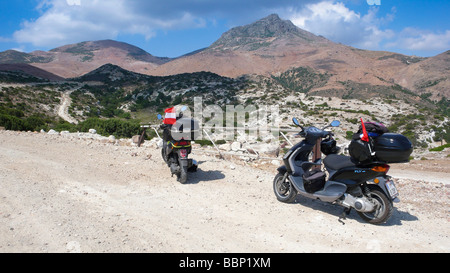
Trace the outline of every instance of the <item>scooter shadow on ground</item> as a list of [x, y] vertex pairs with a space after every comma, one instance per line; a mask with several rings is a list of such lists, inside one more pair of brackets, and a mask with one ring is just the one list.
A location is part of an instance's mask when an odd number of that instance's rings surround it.
[[[342, 218], [343, 212], [343, 207], [313, 199], [303, 197], [299, 195], [292, 204], [296, 204], [310, 208], [319, 211], [327, 213], [331, 215], [336, 216], [336, 221], [342, 224], [346, 224], [346, 219], [351, 219], [363, 224], [367, 224], [357, 213], [353, 208], [349, 215], [345, 215], [345, 218]], [[390, 219], [385, 223], [378, 225], [381, 226], [391, 226], [402, 225], [402, 222], [407, 221], [417, 221], [419, 218], [413, 215], [408, 212], [403, 211], [399, 211], [395, 206], [393, 213]]]
[[194, 172], [189, 172], [187, 182], [184, 184], [197, 184], [200, 182], [204, 182], [218, 180], [225, 178], [225, 175], [220, 171], [216, 170], [212, 170], [204, 171], [201, 168], [201, 164], [205, 161], [199, 161], [197, 170]]
[[405, 221], [417, 221], [418, 219], [418, 217], [413, 215], [408, 212], [403, 211], [399, 211], [398, 208], [394, 207], [394, 211], [392, 215], [391, 219], [389, 219], [387, 223], [383, 225], [402, 225], [402, 222]]

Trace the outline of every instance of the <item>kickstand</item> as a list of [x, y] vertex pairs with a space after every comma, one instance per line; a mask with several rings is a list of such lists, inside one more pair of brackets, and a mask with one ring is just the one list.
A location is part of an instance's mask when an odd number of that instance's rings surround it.
[[350, 214], [351, 208], [344, 208], [344, 210], [340, 216], [339, 217], [338, 221], [344, 225], [346, 225], [344, 224], [346, 223], [341, 220], [346, 220], [346, 216]]

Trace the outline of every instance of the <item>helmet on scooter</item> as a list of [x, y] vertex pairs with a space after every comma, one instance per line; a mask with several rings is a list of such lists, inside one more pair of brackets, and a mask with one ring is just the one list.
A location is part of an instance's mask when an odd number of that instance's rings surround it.
[[336, 141], [332, 138], [328, 138], [330, 139], [326, 139], [322, 140], [321, 145], [321, 152], [326, 155], [332, 154], [336, 154], [339, 152], [340, 148], [341, 147], [336, 146]]

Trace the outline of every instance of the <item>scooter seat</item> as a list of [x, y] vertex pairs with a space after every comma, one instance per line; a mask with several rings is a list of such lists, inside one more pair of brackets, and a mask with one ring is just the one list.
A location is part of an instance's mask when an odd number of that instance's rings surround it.
[[336, 170], [348, 167], [352, 167], [356, 165], [352, 160], [351, 157], [342, 155], [330, 154], [323, 161], [326, 167], [331, 169]]

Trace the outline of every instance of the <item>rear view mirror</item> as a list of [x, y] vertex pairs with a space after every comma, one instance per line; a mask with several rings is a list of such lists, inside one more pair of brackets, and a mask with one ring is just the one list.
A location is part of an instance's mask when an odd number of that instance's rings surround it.
[[161, 120], [162, 119], [162, 115], [160, 114], [157, 115], [158, 120]]
[[331, 126], [334, 127], [338, 127], [340, 125], [340, 121], [336, 120], [335, 119], [332, 123], [331, 121]]
[[300, 126], [299, 121], [298, 122], [297, 118], [293, 117], [295, 118], [292, 119], [294, 124], [298, 126]]

